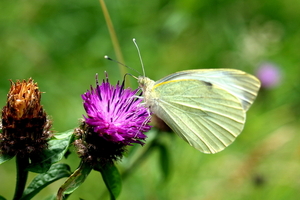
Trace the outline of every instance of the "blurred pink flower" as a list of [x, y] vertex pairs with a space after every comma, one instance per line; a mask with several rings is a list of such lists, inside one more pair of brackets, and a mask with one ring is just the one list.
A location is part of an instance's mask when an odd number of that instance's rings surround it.
[[258, 78], [260, 79], [263, 88], [271, 88], [275, 87], [281, 82], [281, 78], [282, 76], [281, 71], [275, 64], [271, 63], [262, 63], [258, 68], [257, 73], [256, 73]]

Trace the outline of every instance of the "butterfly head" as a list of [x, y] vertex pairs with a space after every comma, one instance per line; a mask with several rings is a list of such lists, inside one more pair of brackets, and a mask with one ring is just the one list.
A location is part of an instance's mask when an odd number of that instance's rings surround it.
[[143, 76], [139, 76], [138, 79], [138, 81], [139, 87], [143, 90], [144, 94], [147, 90], [148, 91], [154, 86], [155, 82], [147, 77]]

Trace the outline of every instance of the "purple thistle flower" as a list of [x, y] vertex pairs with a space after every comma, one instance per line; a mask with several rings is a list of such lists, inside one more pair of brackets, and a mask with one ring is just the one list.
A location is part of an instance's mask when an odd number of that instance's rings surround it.
[[147, 136], [142, 133], [149, 131], [151, 127], [148, 124], [150, 120], [149, 111], [143, 106], [141, 104], [142, 98], [136, 98], [138, 90], [124, 89], [124, 80], [120, 86], [119, 81], [116, 86], [112, 86], [109, 82], [107, 74], [106, 73], [106, 78], [100, 86], [96, 74], [96, 88], [90, 87], [92, 88], [82, 95], [83, 102], [87, 115], [84, 117], [86, 125], [93, 130], [93, 132], [98, 134], [98, 136], [106, 140], [106, 141], [125, 145], [129, 145], [135, 143], [143, 144]]

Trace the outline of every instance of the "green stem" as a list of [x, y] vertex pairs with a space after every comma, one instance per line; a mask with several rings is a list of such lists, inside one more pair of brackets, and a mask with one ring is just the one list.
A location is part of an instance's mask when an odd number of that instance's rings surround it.
[[[117, 59], [119, 62], [124, 64], [125, 63], [124, 60], [120, 46], [112, 21], [110, 17], [110, 15], [107, 8], [105, 3], [104, 0], [99, 0], [105, 19], [113, 45], [117, 58]], [[126, 74], [126, 68], [123, 66], [119, 64], [119, 68], [122, 75]]]
[[[140, 153], [132, 162], [121, 174], [122, 181], [123, 180], [124, 180], [148, 157], [151, 153], [153, 149], [154, 145], [156, 145], [156, 144], [158, 137], [158, 132], [155, 132], [153, 136], [148, 138], [147, 141], [147, 145], [142, 148]], [[99, 200], [100, 199], [105, 199], [105, 197], [107, 197], [108, 192], [106, 191], [104, 191], [100, 196]]]
[[147, 139], [147, 146], [145, 146], [140, 150], [142, 151], [138, 156], [131, 164], [132, 165], [127, 166], [127, 170], [126, 168], [121, 175], [122, 176], [122, 180], [124, 180], [147, 158], [152, 152], [154, 146], [156, 145], [158, 137], [158, 132], [155, 132], [155, 133], [152, 137]]
[[16, 184], [15, 192], [13, 200], [17, 200], [21, 198], [23, 194], [27, 180], [28, 175], [28, 171], [26, 169], [29, 163], [29, 159], [27, 156], [23, 156], [17, 155], [16, 158], [16, 167], [17, 171]]
[[121, 175], [122, 176], [122, 180], [125, 180], [134, 170], [135, 172], [135, 170], [148, 156], [149, 155], [150, 155], [153, 149], [153, 142], [143, 153], [143, 154], [138, 157], [130, 167], [129, 166], [126, 170], [125, 169]]

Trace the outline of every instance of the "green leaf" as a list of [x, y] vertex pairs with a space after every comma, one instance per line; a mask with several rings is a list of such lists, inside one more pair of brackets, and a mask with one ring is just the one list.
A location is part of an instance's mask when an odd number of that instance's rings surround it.
[[85, 180], [88, 175], [91, 171], [92, 170], [92, 166], [86, 163], [82, 162], [78, 169], [72, 174], [60, 188], [58, 192], [57, 197], [59, 200], [62, 199], [64, 194], [69, 194], [75, 191]]
[[46, 200], [56, 200], [56, 198], [57, 200], [56, 195], [51, 195], [43, 199]]
[[70, 130], [65, 132], [56, 134], [54, 138], [49, 141], [49, 148], [45, 150], [40, 154], [39, 155], [30, 157], [31, 161], [31, 163], [27, 168], [27, 170], [38, 173], [44, 173], [49, 169], [51, 165], [61, 160], [72, 142], [73, 136], [73, 130]]
[[31, 199], [33, 197], [38, 193], [44, 188], [48, 185], [64, 177], [67, 177], [71, 175], [70, 167], [66, 164], [60, 163], [61, 164], [56, 164], [52, 165], [50, 169], [45, 173], [37, 175], [32, 181], [29, 186], [28, 186], [24, 192], [22, 197], [21, 200]]
[[0, 196], [0, 200], [5, 200], [7, 199], [2, 196]]
[[115, 200], [119, 195], [120, 194], [122, 185], [120, 173], [119, 172], [115, 165], [111, 164], [113, 165], [107, 165], [103, 167], [99, 167], [99, 165], [97, 169], [94, 170], [100, 171], [103, 179], [110, 194], [111, 200]]
[[0, 164], [2, 164], [7, 161], [13, 158], [15, 156], [13, 156], [6, 154], [0, 154]]
[[158, 148], [160, 157], [159, 155], [161, 169], [163, 173], [164, 177], [164, 181], [165, 180], [169, 177], [170, 171], [170, 160], [169, 155], [170, 155], [168, 150], [166, 146], [161, 144], [156, 146]]

